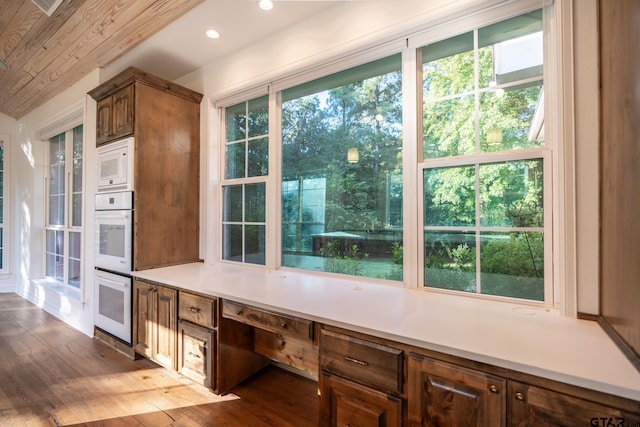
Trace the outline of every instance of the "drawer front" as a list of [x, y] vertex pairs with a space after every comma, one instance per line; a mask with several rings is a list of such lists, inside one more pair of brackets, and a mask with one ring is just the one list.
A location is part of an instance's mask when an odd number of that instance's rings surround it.
[[200, 296], [181, 291], [179, 295], [179, 318], [190, 321], [190, 322], [209, 328], [214, 328], [216, 325], [216, 311], [217, 299]]
[[313, 341], [313, 322], [309, 320], [288, 316], [263, 310], [226, 300], [222, 301], [222, 313], [223, 317], [235, 320], [239, 322], [280, 334], [286, 336], [297, 338], [303, 340]]
[[403, 354], [402, 350], [397, 349], [357, 338], [321, 329], [320, 338], [320, 366], [322, 370], [350, 379], [356, 382], [390, 394], [401, 394], [403, 385]]

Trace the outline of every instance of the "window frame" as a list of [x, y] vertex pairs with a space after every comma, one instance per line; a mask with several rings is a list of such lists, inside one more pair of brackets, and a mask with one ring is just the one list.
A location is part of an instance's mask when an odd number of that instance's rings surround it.
[[[43, 261], [44, 270], [42, 275], [45, 279], [72, 291], [82, 292], [84, 285], [84, 269], [83, 265], [84, 245], [84, 234], [83, 229], [85, 222], [85, 203], [86, 197], [85, 184], [86, 150], [83, 123], [78, 123], [60, 132], [55, 133], [47, 138], [44, 142], [46, 146], [45, 165], [45, 194], [44, 198], [45, 210]], [[50, 168], [51, 164], [50, 151], [51, 139], [63, 134], [65, 140], [64, 197], [64, 216], [62, 225], [50, 224]], [[47, 235], [49, 231], [63, 232], [63, 243], [64, 251], [62, 257], [63, 281], [47, 274], [47, 255], [50, 253], [55, 255], [55, 252], [47, 252]], [[82, 138], [81, 144], [82, 148], [81, 163], [81, 180], [80, 191], [74, 191], [74, 160], [74, 130], [80, 127]], [[83, 201], [80, 205], [80, 225], [73, 225], [73, 194], [82, 194]], [[79, 266], [79, 273], [78, 286], [71, 285], [69, 275], [69, 265], [71, 259], [77, 261]], [[78, 249], [80, 258], [71, 257], [70, 248], [71, 233], [79, 234], [80, 247]]]
[[1, 234], [0, 241], [0, 255], [1, 259], [0, 274], [6, 274], [10, 273], [9, 258], [9, 249], [6, 243], [10, 241], [8, 237], [9, 229], [6, 224], [10, 223], [8, 216], [10, 211], [9, 206], [9, 199], [7, 196], [7, 189], [10, 189], [10, 169], [9, 153], [10, 145], [10, 135], [4, 134], [0, 134], [0, 146], [2, 149], [2, 168], [0, 168], [0, 175], [2, 190], [0, 194], [0, 198], [2, 199], [2, 219], [0, 222], [0, 230]]
[[[517, 0], [479, 11], [470, 11], [469, 15], [435, 19], [432, 27], [415, 30], [400, 39], [396, 39], [319, 64], [269, 82], [266, 86], [221, 98], [212, 105], [219, 109], [267, 92], [270, 98], [269, 115], [270, 126], [269, 139], [269, 175], [267, 179], [267, 221], [272, 225], [267, 229], [266, 264], [258, 268], [290, 270], [304, 274], [330, 276], [333, 274], [296, 269], [281, 266], [282, 245], [280, 148], [281, 144], [281, 91], [297, 85], [398, 53], [402, 54], [403, 94], [403, 209], [404, 281], [399, 283], [382, 280], [386, 284], [437, 292], [441, 290], [422, 286], [424, 248], [421, 239], [423, 215], [421, 203], [423, 167], [418, 160], [422, 158], [422, 135], [417, 131], [422, 112], [418, 100], [421, 89], [422, 74], [418, 51], [422, 46], [538, 9], [543, 9], [544, 67], [543, 82], [546, 100], [557, 100], [545, 103], [545, 147], [534, 149], [536, 158], [543, 158], [545, 182], [544, 191], [545, 221], [544, 225], [545, 243], [545, 296], [542, 302], [515, 298], [459, 292], [455, 294], [529, 305], [560, 308], [565, 312], [571, 313], [575, 298], [567, 303], [565, 298], [575, 293], [575, 280], [561, 286], [558, 277], [571, 278], [571, 269], [559, 266], [559, 260], [572, 255], [566, 245], [574, 244], [564, 222], [570, 218], [571, 201], [565, 201], [563, 195], [571, 190], [573, 172], [560, 169], [566, 162], [563, 147], [568, 143], [562, 141], [561, 134], [568, 134], [563, 117], [553, 117], [559, 113], [572, 113], [573, 105], [559, 96], [573, 80], [563, 67], [565, 59], [558, 55], [564, 50], [559, 35], [570, 20], [568, 9], [550, 0]], [[218, 172], [222, 182], [224, 171], [224, 131], [222, 129], [218, 154], [221, 167]], [[381, 280], [350, 275], [349, 280], [375, 282]], [[219, 113], [217, 126], [224, 128], [224, 114]], [[508, 158], [500, 153], [488, 153], [496, 159]], [[220, 190], [218, 200], [223, 204]], [[443, 165], [451, 160], [442, 160]], [[216, 260], [222, 260], [219, 253]]]

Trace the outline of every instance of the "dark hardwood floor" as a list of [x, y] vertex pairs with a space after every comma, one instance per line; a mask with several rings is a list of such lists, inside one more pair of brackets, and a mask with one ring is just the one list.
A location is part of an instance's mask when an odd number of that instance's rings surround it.
[[318, 416], [317, 383], [274, 367], [269, 368], [235, 389], [232, 394], [218, 396], [174, 372], [162, 368], [146, 359], [130, 360], [99, 341], [86, 336], [15, 294], [0, 294], [0, 426], [223, 426], [283, 426], [300, 427], [317, 425]]

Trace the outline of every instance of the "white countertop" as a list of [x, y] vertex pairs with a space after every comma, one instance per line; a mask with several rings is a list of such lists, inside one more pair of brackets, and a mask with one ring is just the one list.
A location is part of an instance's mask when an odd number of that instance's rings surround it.
[[562, 316], [555, 311], [514, 304], [372, 283], [367, 283], [284, 270], [270, 270], [225, 264], [209, 265], [200, 263], [182, 265], [134, 272], [134, 276], [217, 297], [226, 298], [258, 307], [304, 318], [408, 344], [604, 392], [640, 401], [640, 374], [596, 322]]

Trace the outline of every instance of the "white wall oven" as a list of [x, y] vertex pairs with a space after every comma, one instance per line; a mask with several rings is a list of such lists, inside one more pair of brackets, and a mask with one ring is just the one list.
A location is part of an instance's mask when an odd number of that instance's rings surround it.
[[94, 263], [96, 268], [123, 274], [130, 275], [132, 270], [133, 213], [133, 193], [129, 191], [123, 192], [96, 194], [96, 199], [94, 249]]
[[130, 276], [119, 275], [95, 269], [94, 273], [95, 293], [94, 324], [97, 328], [117, 338], [130, 346], [132, 345], [132, 280]]
[[132, 346], [132, 280], [131, 275], [133, 259], [133, 219], [134, 139], [130, 137], [100, 146], [97, 151], [97, 183], [95, 205], [94, 266], [95, 264], [94, 283], [95, 300], [94, 319], [95, 327]]

